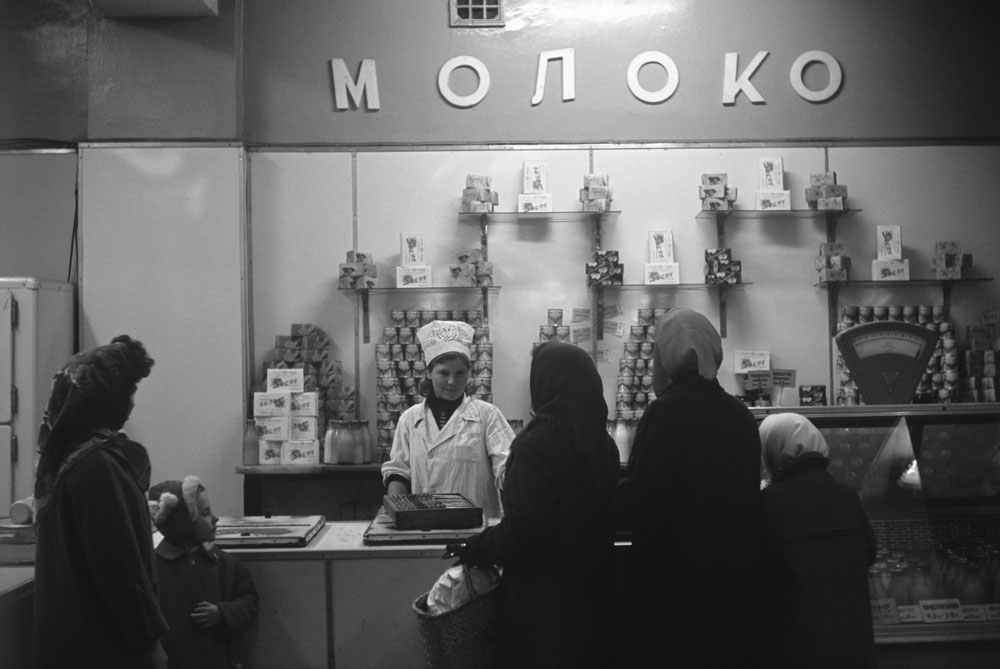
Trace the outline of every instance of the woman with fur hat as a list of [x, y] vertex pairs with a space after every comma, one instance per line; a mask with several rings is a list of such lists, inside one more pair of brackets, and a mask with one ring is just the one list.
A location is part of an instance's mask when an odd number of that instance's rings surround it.
[[171, 668], [237, 669], [247, 667], [247, 650], [241, 635], [257, 620], [259, 598], [249, 572], [238, 559], [214, 545], [217, 517], [213, 514], [205, 487], [197, 476], [190, 475], [182, 481], [168, 480], [154, 485], [149, 492], [149, 505], [154, 524], [163, 537], [155, 549], [157, 574], [160, 585], [160, 604], [170, 628], [163, 640]]
[[759, 601], [759, 530], [760, 444], [755, 419], [743, 402], [724, 391], [717, 378], [723, 355], [721, 336], [706, 316], [689, 308], [675, 307], [658, 323], [653, 352], [653, 383], [656, 399], [648, 406], [638, 424], [626, 476], [619, 493], [632, 534], [633, 565], [629, 573], [629, 646], [633, 666], [647, 666], [648, 660], [669, 650], [671, 667], [754, 667], [758, 661], [756, 620]]
[[166, 667], [166, 658], [160, 640], [168, 627], [157, 602], [149, 515], [144, 491], [148, 481], [148, 459], [144, 448], [119, 431], [130, 415], [138, 382], [149, 374], [153, 364], [142, 343], [122, 334], [109, 344], [75, 354], [55, 376], [40, 436], [35, 485], [37, 543], [34, 590], [35, 666], [42, 668], [76, 666], [111, 668]]
[[434, 321], [421, 328], [417, 334], [426, 362], [426, 377], [420, 389], [426, 400], [410, 407], [399, 417], [389, 458], [380, 469], [388, 494], [417, 493], [460, 493], [482, 509], [487, 517], [500, 517], [499, 490], [502, 471], [514, 433], [500, 410], [492, 404], [467, 395], [466, 390], [471, 368], [471, 347], [474, 330], [469, 324], [457, 321]]
[[766, 416], [759, 426], [764, 463], [772, 482], [763, 491], [763, 520], [765, 604], [761, 609], [768, 617], [764, 628], [771, 668], [818, 667], [871, 667], [875, 665], [873, 631], [866, 569], [876, 560], [876, 539], [859, 496], [853, 488], [834, 479], [827, 471], [829, 448], [822, 434], [807, 418], [795, 413], [782, 413]]

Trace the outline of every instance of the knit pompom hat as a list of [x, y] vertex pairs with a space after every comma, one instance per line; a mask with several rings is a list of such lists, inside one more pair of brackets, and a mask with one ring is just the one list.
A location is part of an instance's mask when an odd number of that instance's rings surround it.
[[152, 486], [149, 491], [149, 508], [153, 522], [160, 533], [171, 542], [182, 545], [197, 543], [195, 532], [194, 523], [198, 516], [198, 497], [205, 489], [197, 475], [188, 475], [183, 481], [171, 480], [163, 481]]

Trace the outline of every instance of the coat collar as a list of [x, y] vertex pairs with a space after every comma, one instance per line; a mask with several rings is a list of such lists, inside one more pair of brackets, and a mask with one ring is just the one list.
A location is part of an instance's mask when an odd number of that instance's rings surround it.
[[213, 562], [219, 562], [219, 548], [213, 544], [200, 544], [196, 547], [190, 548], [186, 548], [173, 543], [163, 538], [154, 549], [155, 554], [168, 562], [172, 562], [190, 553], [199, 552]]

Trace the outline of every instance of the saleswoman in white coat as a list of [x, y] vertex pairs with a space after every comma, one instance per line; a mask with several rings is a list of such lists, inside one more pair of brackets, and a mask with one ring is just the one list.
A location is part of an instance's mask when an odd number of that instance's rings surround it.
[[421, 328], [416, 334], [426, 361], [426, 378], [420, 386], [426, 400], [412, 406], [401, 414], [395, 433], [389, 459], [380, 469], [388, 494], [415, 493], [460, 493], [482, 508], [487, 517], [500, 517], [499, 490], [509, 447], [515, 435], [501, 411], [491, 403], [465, 395], [471, 368], [471, 350], [474, 328], [467, 323], [455, 321], [434, 321]]

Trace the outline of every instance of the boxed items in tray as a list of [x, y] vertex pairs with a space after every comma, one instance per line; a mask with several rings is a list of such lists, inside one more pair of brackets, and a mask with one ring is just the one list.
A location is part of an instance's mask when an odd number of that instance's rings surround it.
[[474, 505], [469, 499], [458, 493], [418, 493], [416, 494], [386, 494], [383, 499], [385, 510], [392, 519], [397, 530], [464, 529], [478, 527], [483, 524], [483, 509]]

